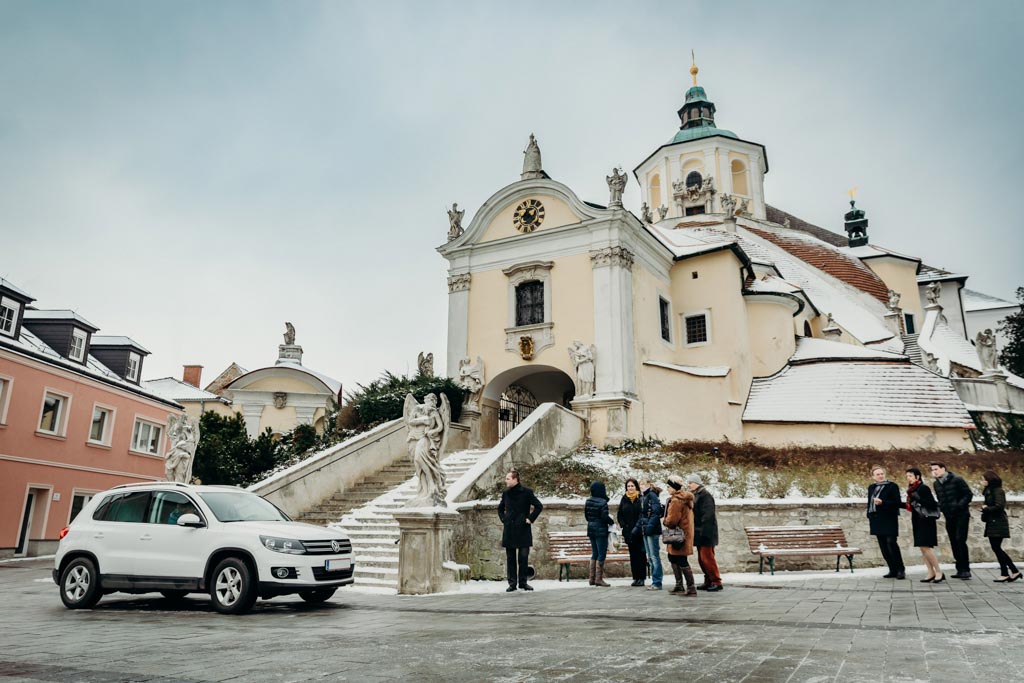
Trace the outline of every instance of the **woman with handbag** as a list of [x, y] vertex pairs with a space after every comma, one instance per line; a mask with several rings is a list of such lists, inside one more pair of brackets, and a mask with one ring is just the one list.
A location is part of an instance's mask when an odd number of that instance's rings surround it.
[[[671, 593], [693, 597], [697, 595], [693, 572], [688, 563], [688, 556], [693, 553], [693, 534], [694, 528], [693, 511], [694, 495], [685, 486], [684, 480], [679, 475], [672, 475], [667, 479], [670, 495], [663, 524], [664, 524], [663, 539], [666, 543], [668, 556], [675, 576], [676, 584]], [[685, 592], [682, 586], [684, 577], [686, 584]]]
[[642, 513], [642, 500], [640, 494], [640, 486], [637, 480], [633, 478], [628, 478], [625, 485], [625, 493], [620, 501], [616, 516], [623, 538], [627, 545], [629, 553], [631, 570], [633, 581], [630, 585], [634, 587], [644, 586], [647, 572], [647, 560], [642, 529], [638, 530], [637, 525]]
[[941, 569], [934, 549], [937, 545], [937, 520], [940, 515], [938, 504], [928, 486], [923, 482], [921, 471], [914, 466], [906, 470], [908, 485], [906, 500], [906, 506], [911, 515], [914, 544], [920, 550], [929, 573], [922, 583], [941, 583], [945, 581], [945, 576]]
[[983, 491], [984, 503], [982, 510], [982, 520], [985, 524], [985, 536], [989, 539], [990, 545], [1000, 565], [1001, 578], [994, 580], [1001, 583], [1011, 582], [1020, 579], [1022, 575], [1017, 569], [1007, 553], [1001, 547], [1003, 540], [1010, 537], [1008, 519], [1006, 511], [1006, 497], [1002, 487], [1002, 480], [994, 471], [988, 470], [983, 475], [984, 487]]
[[587, 523], [587, 533], [592, 549], [592, 555], [590, 565], [590, 585], [605, 587], [611, 586], [603, 579], [605, 561], [608, 548], [609, 536], [609, 527], [615, 523], [609, 514], [608, 497], [604, 483], [600, 482], [593, 482], [590, 486], [590, 497], [585, 501], [584, 512]]

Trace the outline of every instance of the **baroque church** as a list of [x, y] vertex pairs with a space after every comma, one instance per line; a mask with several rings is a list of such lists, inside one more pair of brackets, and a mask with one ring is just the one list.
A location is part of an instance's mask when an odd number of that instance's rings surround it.
[[694, 65], [674, 136], [648, 155], [632, 170], [643, 200], [638, 215], [624, 208], [621, 198], [627, 174], [611, 171], [608, 206], [588, 202], [544, 171], [539, 143], [531, 134], [520, 179], [496, 191], [462, 227], [463, 212], [452, 206], [448, 242], [437, 249], [449, 264], [448, 370], [473, 368], [478, 389], [465, 413], [481, 445], [494, 445], [540, 403], [554, 402], [587, 417], [590, 440], [600, 446], [649, 436], [669, 440], [706, 439], [782, 444], [972, 449], [977, 424], [997, 424], [1001, 415], [1024, 412], [1024, 381], [998, 368], [991, 330], [969, 340], [962, 291], [967, 277], [924, 265], [919, 257], [894, 252], [870, 242], [868, 217], [852, 200], [844, 218], [845, 236], [814, 226], [768, 204], [763, 189], [769, 167], [766, 147], [716, 125], [716, 107], [700, 85]]

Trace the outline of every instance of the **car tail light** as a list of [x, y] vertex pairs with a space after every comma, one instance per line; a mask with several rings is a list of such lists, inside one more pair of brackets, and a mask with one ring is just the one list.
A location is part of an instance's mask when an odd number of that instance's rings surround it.
[[59, 535], [59, 539], [63, 539], [69, 532], [69, 527], [65, 527], [60, 531]]

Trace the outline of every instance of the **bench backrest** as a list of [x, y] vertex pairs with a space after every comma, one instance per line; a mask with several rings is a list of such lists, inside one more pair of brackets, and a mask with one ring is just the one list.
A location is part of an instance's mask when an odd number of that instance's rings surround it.
[[554, 559], [559, 557], [581, 555], [590, 555], [591, 549], [589, 539], [586, 533], [566, 532], [552, 532], [548, 534], [548, 544], [550, 557]]
[[842, 527], [838, 525], [819, 525], [817, 526], [784, 526], [762, 527], [745, 527], [746, 535], [751, 553], [758, 553], [762, 548], [770, 550], [782, 550], [821, 549], [837, 547], [847, 547], [847, 541]]

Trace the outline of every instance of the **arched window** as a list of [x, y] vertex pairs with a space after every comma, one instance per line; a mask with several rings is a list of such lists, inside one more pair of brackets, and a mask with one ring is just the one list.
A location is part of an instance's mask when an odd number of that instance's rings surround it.
[[731, 166], [733, 193], [744, 196], [749, 196], [749, 192], [747, 178], [746, 167], [742, 161], [738, 160], [732, 160]]
[[703, 179], [700, 173], [696, 171], [692, 171], [686, 175], [686, 187], [690, 187], [701, 186]]
[[650, 181], [649, 205], [653, 210], [662, 205], [661, 194], [661, 190], [660, 175], [655, 174]]
[[807, 337], [811, 337], [813, 336], [811, 328], [808, 321], [807, 322], [805, 319], [803, 329], [804, 327], [804, 336]]

